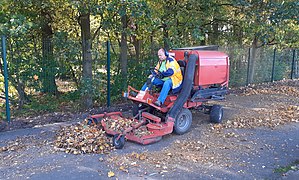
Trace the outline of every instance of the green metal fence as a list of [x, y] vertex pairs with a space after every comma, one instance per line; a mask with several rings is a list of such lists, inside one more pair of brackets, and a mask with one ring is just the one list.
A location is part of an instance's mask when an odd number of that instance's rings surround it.
[[[14, 39], [11, 37], [6, 38], [6, 46], [3, 40], [1, 46], [1, 66], [0, 83], [1, 97], [5, 97], [5, 92], [10, 96], [12, 106], [22, 105], [26, 111], [25, 103], [32, 103], [32, 97], [38, 97], [38, 101], [36, 107], [38, 111], [59, 110], [72, 106], [73, 107], [80, 96], [80, 91], [78, 90], [80, 79], [82, 75], [82, 63], [80, 42], [67, 40], [62, 34], [55, 38], [50, 42], [39, 43], [34, 39]], [[91, 87], [93, 91], [94, 102], [96, 106], [110, 106], [110, 103], [117, 103], [120, 99], [122, 89], [120, 85], [124, 79], [120, 72], [119, 53], [118, 42], [97, 41], [93, 42], [93, 81]], [[257, 83], [275, 81], [284, 79], [299, 78], [299, 69], [298, 50], [290, 49], [274, 49], [271, 47], [263, 47], [256, 50], [254, 68], [253, 79], [252, 83]], [[229, 47], [221, 47], [220, 50], [225, 51], [230, 57], [230, 87], [248, 85], [249, 81], [249, 59], [253, 57], [251, 48]], [[140, 59], [136, 59], [133, 50], [129, 48], [128, 73], [128, 84], [140, 89], [147, 76], [149, 67], [153, 67], [158, 59], [155, 51], [150, 46], [142, 50]], [[9, 104], [5, 98], [1, 98], [1, 108], [0, 106], [1, 119], [7, 119], [7, 104]], [[4, 80], [4, 66], [5, 52], [8, 66], [8, 81]], [[46, 106], [43, 105], [43, 101], [47, 101], [52, 102]], [[43, 53], [48, 52], [54, 52], [46, 57]], [[56, 100], [62, 97], [66, 98], [63, 100]], [[13, 107], [12, 112], [17, 111]], [[6, 82], [8, 91], [5, 90], [6, 86]], [[107, 74], [107, 69], [111, 70]], [[44, 97], [50, 93], [49, 97]]]
[[[285, 49], [281, 50], [270, 48], [265, 47], [257, 49], [254, 66], [253, 79], [252, 84], [275, 81], [286, 79], [293, 79], [299, 77], [299, 68], [298, 50], [290, 49]], [[252, 53], [251, 48], [243, 48], [233, 52], [232, 51], [228, 52], [230, 59], [230, 86], [244, 86], [249, 84], [249, 63], [251, 58]]]

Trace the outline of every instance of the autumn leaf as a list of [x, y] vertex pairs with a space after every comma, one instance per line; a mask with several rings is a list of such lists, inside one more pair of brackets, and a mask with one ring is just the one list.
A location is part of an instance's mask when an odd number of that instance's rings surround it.
[[115, 173], [111, 171], [108, 172], [108, 177], [114, 177], [115, 175]]

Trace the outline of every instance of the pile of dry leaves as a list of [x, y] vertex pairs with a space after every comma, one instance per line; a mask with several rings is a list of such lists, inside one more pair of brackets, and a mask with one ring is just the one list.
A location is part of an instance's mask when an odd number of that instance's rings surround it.
[[[96, 125], [95, 124], [87, 125], [86, 120], [82, 122], [74, 125], [63, 127], [57, 132], [54, 143], [55, 149], [61, 151], [68, 153], [76, 154], [89, 153], [106, 154], [115, 148], [112, 145], [112, 139], [108, 137], [102, 126], [100, 124]], [[139, 121], [122, 117], [109, 117], [103, 119], [108, 129], [112, 130], [115, 132], [122, 132], [126, 129], [137, 124]], [[152, 134], [152, 132], [147, 130], [146, 126], [142, 126], [134, 130], [134, 134], [138, 137], [142, 137], [143, 136]]]
[[84, 123], [79, 123], [79, 124], [63, 127], [57, 132], [56, 136], [56, 140], [54, 141], [54, 145], [57, 150], [63, 151], [67, 153], [79, 154], [84, 153], [93, 153], [104, 154], [108, 153], [112, 150], [115, 149], [113, 148], [111, 138], [107, 138], [105, 131], [101, 130], [103, 129], [95, 125], [87, 125]]

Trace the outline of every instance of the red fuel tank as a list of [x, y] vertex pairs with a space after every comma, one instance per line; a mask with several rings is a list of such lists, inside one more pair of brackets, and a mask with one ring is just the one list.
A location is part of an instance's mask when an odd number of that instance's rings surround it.
[[176, 57], [174, 58], [178, 61], [182, 60], [188, 63], [188, 56], [191, 54], [195, 54], [198, 56], [198, 60], [196, 64], [196, 69], [194, 75], [194, 86], [208, 87], [212, 85], [228, 86], [229, 76], [229, 59], [228, 55], [223, 52], [221, 52], [212, 48], [207, 48], [208, 46], [198, 46], [200, 47], [182, 48], [174, 49], [168, 52], [170, 55]]

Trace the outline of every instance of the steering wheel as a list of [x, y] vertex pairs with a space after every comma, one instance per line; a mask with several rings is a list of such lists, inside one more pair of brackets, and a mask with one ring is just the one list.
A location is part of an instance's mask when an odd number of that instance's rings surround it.
[[158, 78], [162, 78], [163, 77], [161, 73], [158, 69], [154, 68], [150, 68], [150, 71], [153, 76], [154, 77]]

